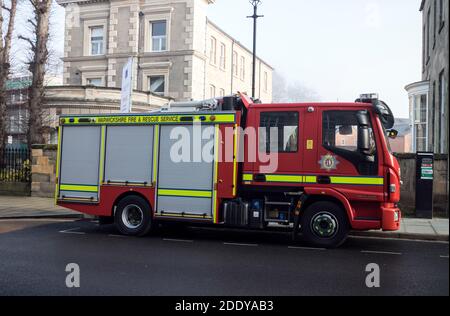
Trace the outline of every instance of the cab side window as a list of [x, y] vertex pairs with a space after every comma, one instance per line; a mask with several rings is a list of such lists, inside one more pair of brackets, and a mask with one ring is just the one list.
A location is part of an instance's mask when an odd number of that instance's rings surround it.
[[377, 170], [376, 157], [376, 144], [372, 127], [369, 125], [368, 129], [369, 133], [369, 148], [358, 148], [360, 139], [359, 138], [363, 137], [359, 130], [360, 126], [358, 120], [358, 111], [324, 111], [322, 125], [322, 143], [324, 148], [334, 153], [351, 162], [358, 170], [362, 174], [376, 174]]
[[298, 151], [298, 128], [299, 116], [298, 112], [290, 112], [261, 112], [260, 117], [259, 144], [259, 149], [261, 152], [274, 153], [292, 153]]
[[357, 151], [358, 131], [358, 124], [355, 111], [328, 111], [324, 112], [323, 121], [323, 146], [328, 147], [337, 148], [349, 151], [355, 152]]

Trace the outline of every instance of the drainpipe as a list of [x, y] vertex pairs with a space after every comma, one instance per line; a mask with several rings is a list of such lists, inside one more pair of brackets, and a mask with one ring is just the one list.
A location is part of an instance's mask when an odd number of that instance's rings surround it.
[[138, 30], [137, 34], [138, 38], [137, 37], [138, 42], [137, 57], [137, 67], [136, 76], [137, 76], [136, 80], [137, 84], [137, 90], [144, 90], [144, 87], [142, 87], [142, 79], [140, 73], [140, 68], [141, 54], [143, 51], [143, 40], [144, 40], [143, 36], [141, 36], [143, 33], [143, 24], [142, 22], [144, 17], [144, 13], [141, 11], [139, 11], [138, 24], [137, 28]]

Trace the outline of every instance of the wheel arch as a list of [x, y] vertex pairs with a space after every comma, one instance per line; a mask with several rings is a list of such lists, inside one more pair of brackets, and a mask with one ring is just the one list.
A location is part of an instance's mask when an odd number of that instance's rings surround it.
[[149, 199], [144, 195], [138, 192], [134, 191], [129, 191], [121, 194], [114, 200], [111, 211], [111, 216], [114, 217], [117, 206], [121, 200], [127, 197], [132, 196], [136, 196], [142, 198], [146, 201], [149, 206], [152, 218], [153, 216], [153, 207]]
[[342, 208], [346, 212], [349, 224], [351, 225], [354, 219], [354, 213], [352, 208], [347, 198], [340, 193], [335, 191], [336, 190], [329, 189], [312, 188], [304, 191], [309, 195], [304, 204], [304, 210], [310, 205], [316, 202], [323, 201], [328, 201], [336, 204]]

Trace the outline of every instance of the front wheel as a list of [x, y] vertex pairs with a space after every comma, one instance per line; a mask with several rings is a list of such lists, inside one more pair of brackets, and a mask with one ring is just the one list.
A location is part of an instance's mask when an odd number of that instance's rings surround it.
[[316, 202], [307, 207], [300, 220], [302, 234], [304, 239], [309, 243], [313, 245], [328, 248], [334, 248], [340, 246], [347, 238], [350, 228], [345, 211], [338, 205], [332, 202], [325, 201], [323, 202]]
[[118, 203], [114, 217], [116, 226], [121, 234], [133, 236], [142, 236], [148, 234], [152, 227], [151, 209], [146, 200], [138, 196], [127, 196]]

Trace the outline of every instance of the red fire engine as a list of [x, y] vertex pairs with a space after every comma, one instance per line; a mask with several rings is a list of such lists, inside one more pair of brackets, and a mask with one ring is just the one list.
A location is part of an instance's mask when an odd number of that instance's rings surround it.
[[[364, 95], [354, 103], [261, 104], [242, 94], [197, 102], [172, 103], [160, 111], [142, 114], [130, 114], [63, 116], [60, 120], [57, 173], [56, 203], [61, 206], [100, 217], [101, 222], [114, 221], [119, 231], [127, 235], [143, 235], [151, 231], [155, 224], [165, 221], [180, 221], [199, 224], [256, 229], [269, 229], [276, 224], [285, 226], [295, 237], [300, 234], [309, 243], [323, 247], [337, 247], [345, 240], [350, 230], [399, 230], [401, 213], [397, 205], [400, 198], [400, 169], [396, 158], [391, 154], [387, 137], [395, 136], [393, 115], [388, 106], [373, 95]], [[203, 159], [203, 152], [211, 153], [212, 159]]]

